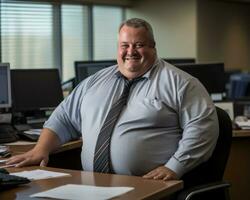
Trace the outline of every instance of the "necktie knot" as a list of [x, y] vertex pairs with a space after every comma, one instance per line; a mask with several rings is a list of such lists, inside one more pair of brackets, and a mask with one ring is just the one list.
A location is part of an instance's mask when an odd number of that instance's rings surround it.
[[143, 79], [145, 79], [143, 77], [139, 77], [131, 80], [129, 80], [124, 77], [125, 84], [125, 88], [126, 88], [130, 89], [131, 86], [136, 83], [142, 80]]

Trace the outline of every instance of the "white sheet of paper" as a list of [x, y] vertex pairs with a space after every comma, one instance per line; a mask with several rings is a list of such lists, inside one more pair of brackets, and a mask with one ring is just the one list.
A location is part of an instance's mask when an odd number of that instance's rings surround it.
[[93, 186], [85, 185], [67, 184], [53, 189], [31, 195], [29, 196], [32, 197], [39, 197], [52, 198], [70, 200], [81, 200], [85, 199], [98, 200], [103, 200], [113, 198], [117, 196], [121, 195], [134, 189], [133, 187], [105, 187]]
[[6, 159], [2, 159], [4, 160], [0, 160], [0, 163], [4, 163], [8, 160]]
[[250, 129], [250, 120], [246, 120], [248, 121], [237, 121], [235, 122], [239, 127], [247, 129], [247, 128]]
[[32, 135], [40, 135], [42, 130], [43, 129], [32, 129], [24, 131], [24, 133]]
[[67, 173], [55, 172], [46, 170], [42, 170], [38, 169], [39, 170], [21, 171], [23, 172], [10, 173], [11, 175], [15, 175], [23, 177], [25, 177], [31, 180], [35, 180], [51, 178], [66, 176], [71, 176], [71, 175]]
[[4, 152], [8, 151], [8, 147], [3, 145], [0, 145], [0, 153], [4, 153]]

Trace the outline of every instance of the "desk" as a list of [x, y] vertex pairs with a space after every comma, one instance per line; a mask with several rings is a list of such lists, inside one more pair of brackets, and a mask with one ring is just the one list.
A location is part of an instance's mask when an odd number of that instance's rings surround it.
[[[82, 170], [80, 155], [81, 154], [82, 140], [75, 140], [77, 141], [72, 141], [62, 145], [62, 146], [50, 155], [48, 166], [53, 167], [55, 167], [67, 169], [71, 169]], [[35, 145], [35, 143], [31, 144], [23, 145], [8, 145], [13, 155], [21, 154], [26, 152], [32, 149]]]
[[239, 138], [246, 137], [250, 137], [250, 130], [233, 130], [233, 138]]
[[224, 176], [224, 179], [229, 181], [232, 185], [231, 189], [230, 187], [230, 192], [231, 200], [249, 200], [250, 198], [250, 194], [249, 190], [250, 186], [250, 130], [234, 130], [233, 132], [233, 136], [231, 150], [228, 162], [226, 168]]
[[[58, 149], [54, 152], [52, 153], [54, 154], [63, 152], [80, 148], [82, 147], [82, 140], [74, 140], [76, 141], [71, 141], [65, 144], [64, 144]], [[34, 147], [36, 143], [34, 143], [23, 145], [15, 145], [15, 143], [12, 144], [14, 145], [7, 145], [13, 153], [13, 155], [15, 155], [19, 154], [24, 153], [30, 150]]]
[[[239, 200], [237, 199], [245, 200], [249, 200], [250, 198], [249, 186], [250, 186], [250, 151], [250, 130], [233, 130], [233, 137], [231, 151], [224, 175], [224, 179], [232, 183], [232, 187], [230, 189], [230, 195], [232, 200]], [[82, 140], [78, 140], [76, 141], [70, 142], [66, 144], [61, 147], [55, 152], [50, 156], [49, 166], [70, 169], [76, 169], [81, 170], [80, 152], [81, 152]], [[35, 145], [19, 146], [11, 146], [11, 150], [15, 153], [13, 154], [25, 152], [30, 149]], [[63, 161], [67, 160], [67, 162]]]
[[73, 176], [69, 177], [65, 177], [49, 179], [33, 181], [29, 184], [25, 185], [5, 191], [0, 193], [0, 199], [6, 199], [10, 200], [14, 199], [19, 200], [35, 199], [29, 197], [29, 195], [46, 190], [66, 184], [79, 184], [99, 186], [123, 186], [134, 187], [135, 189], [123, 195], [114, 199], [126, 200], [141, 199], [159, 199], [170, 195], [183, 188], [183, 181], [169, 181], [165, 182], [160, 180], [149, 180], [134, 176], [115, 175], [109, 174], [104, 174], [88, 172], [72, 170], [66, 170], [54, 168], [42, 167], [25, 167], [23, 168], [9, 168], [9, 171], [13, 172], [26, 170], [37, 169], [42, 169], [60, 172], [69, 173]]

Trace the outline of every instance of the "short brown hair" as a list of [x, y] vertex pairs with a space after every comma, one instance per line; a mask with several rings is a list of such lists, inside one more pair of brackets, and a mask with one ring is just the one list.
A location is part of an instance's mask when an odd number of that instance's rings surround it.
[[136, 18], [133, 18], [126, 20], [122, 22], [119, 28], [119, 33], [122, 28], [122, 27], [126, 25], [127, 26], [135, 28], [144, 28], [148, 33], [150, 42], [151, 42], [153, 47], [155, 47], [155, 43], [153, 31], [152, 26], [146, 21], [142, 19]]

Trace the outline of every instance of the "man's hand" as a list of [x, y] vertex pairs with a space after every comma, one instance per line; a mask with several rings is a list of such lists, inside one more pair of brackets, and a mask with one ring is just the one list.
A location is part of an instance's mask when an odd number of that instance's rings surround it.
[[164, 166], [161, 166], [157, 168], [144, 175], [143, 178], [151, 179], [160, 180], [160, 179], [165, 181], [170, 180], [177, 180], [178, 178], [177, 179], [177, 174], [175, 172]]
[[45, 128], [42, 131], [38, 141], [35, 147], [31, 150], [23, 154], [11, 157], [6, 162], [7, 165], [14, 165], [17, 167], [21, 167], [31, 165], [36, 165], [45, 166], [48, 164], [49, 156], [50, 152], [51, 152], [60, 146], [60, 142], [59, 138], [56, 134], [56, 133], [49, 129]]
[[44, 153], [37, 151], [34, 149], [32, 149], [32, 150], [20, 155], [14, 156], [8, 159], [6, 162], [7, 165], [11, 165], [13, 164], [17, 167], [21, 167], [25, 166], [34, 165], [46, 166], [48, 162], [49, 158], [49, 154], [48, 153]]

